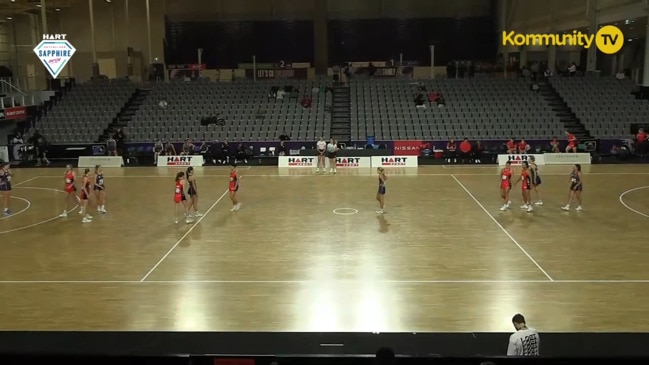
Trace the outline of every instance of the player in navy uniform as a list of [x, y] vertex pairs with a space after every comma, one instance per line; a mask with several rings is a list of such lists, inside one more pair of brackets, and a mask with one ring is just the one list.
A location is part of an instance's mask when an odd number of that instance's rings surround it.
[[93, 189], [95, 193], [96, 197], [97, 207], [97, 211], [102, 214], [106, 214], [105, 205], [105, 196], [106, 194], [104, 182], [103, 170], [100, 165], [96, 165], [94, 170], [95, 178]]
[[12, 214], [10, 208], [10, 197], [12, 188], [11, 185], [11, 178], [12, 174], [10, 170], [10, 164], [7, 162], [5, 162], [0, 165], [0, 193], [1, 191], [3, 196], [4, 202], [4, 209], [3, 213], [6, 217]]
[[570, 189], [568, 203], [561, 209], [568, 211], [570, 210], [570, 205], [574, 199], [577, 201], [578, 205], [576, 209], [578, 211], [582, 211], [583, 209], [581, 205], [582, 203], [582, 199], [581, 197], [583, 189], [583, 177], [580, 164], [575, 164], [571, 173], [570, 178]]
[[379, 184], [376, 199], [379, 203], [380, 208], [377, 212], [377, 214], [384, 214], [385, 197], [386, 191], [386, 187], [385, 183], [387, 179], [384, 168], [380, 167], [377, 168], [378, 178], [378, 182]]
[[198, 202], [197, 185], [196, 180], [194, 174], [194, 168], [190, 166], [186, 171], [186, 178], [189, 186], [188, 190], [188, 194], [190, 199], [187, 210], [191, 215], [191, 210], [193, 206], [193, 208], [195, 217], [200, 217], [203, 215], [198, 212]]
[[535, 156], [531, 155], [529, 156], [530, 164], [529, 162], [531, 176], [532, 190], [535, 192], [538, 199], [534, 204], [538, 206], [542, 206], [543, 204], [539, 188], [542, 182], [541, 179], [538, 166], [535, 161]]

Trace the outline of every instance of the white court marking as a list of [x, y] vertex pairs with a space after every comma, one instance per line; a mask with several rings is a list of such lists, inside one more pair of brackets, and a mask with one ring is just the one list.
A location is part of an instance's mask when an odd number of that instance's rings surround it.
[[351, 208], [337, 208], [332, 211], [334, 214], [346, 216], [349, 215], [357, 214], [359, 212], [357, 209]]
[[181, 243], [197, 226], [216, 206], [228, 193], [229, 189], [228, 188], [211, 206], [189, 229], [167, 252], [141, 279], [140, 282], [144, 282], [157, 268]]
[[314, 280], [150, 280], [146, 281], [136, 280], [54, 280], [50, 281], [44, 280], [28, 280], [24, 281], [16, 280], [12, 280], [0, 281], [0, 285], [5, 284], [118, 284], [265, 284], [269, 285], [280, 284], [309, 284], [336, 283], [340, 284], [349, 283], [353, 284], [364, 283], [407, 284], [512, 284], [516, 283], [527, 284], [639, 284], [649, 284], [649, 280], [635, 280], [631, 279], [625, 280], [555, 280], [551, 281], [547, 280], [355, 280], [324, 280], [320, 281]]
[[555, 281], [540, 265], [520, 244], [495, 218], [479, 201], [454, 175], [450, 175], [460, 186], [475, 202], [502, 231], [536, 266], [550, 281]]
[[28, 200], [24, 198], [15, 196], [12, 196], [9, 198], [21, 200], [27, 203], [26, 207], [19, 211], [8, 216], [1, 217], [0, 220], [2, 220], [14, 217], [22, 213], [23, 213], [29, 209], [31, 205], [31, 202]]
[[[15, 232], [42, 225], [61, 218], [57, 214], [57, 216], [46, 220], [34, 223], [29, 225], [16, 228], [9, 230], [4, 231], [0, 231], [0, 235], [3, 234]], [[61, 193], [65, 193], [64, 191], [56, 189], [49, 188], [35, 187], [16, 187], [19, 189], [29, 189], [38, 190], [51, 191]], [[78, 204], [69, 211], [71, 212], [75, 211], [79, 206]]]
[[649, 186], [643, 186], [631, 189], [630, 189], [620, 194], [619, 198], [619, 202], [627, 209], [639, 215], [649, 218], [649, 215], [645, 213], [639, 211], [633, 208], [632, 208], [624, 202], [624, 196], [627, 194], [638, 190], [645, 189], [649, 188]]

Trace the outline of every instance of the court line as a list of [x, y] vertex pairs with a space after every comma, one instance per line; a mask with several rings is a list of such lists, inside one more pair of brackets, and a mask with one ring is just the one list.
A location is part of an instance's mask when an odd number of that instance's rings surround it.
[[[58, 215], [57, 216], [43, 221], [34, 223], [29, 225], [5, 231], [0, 231], [0, 235], [3, 234], [10, 233], [27, 229], [42, 225], [51, 222], [55, 220], [62, 219]], [[56, 189], [49, 188], [35, 187], [18, 187], [21, 189], [30, 189], [39, 190], [52, 191], [61, 193], [65, 193], [64, 191]], [[75, 211], [80, 205], [75, 205], [69, 212]]]
[[454, 175], [450, 175], [459, 185], [475, 202], [502, 231], [507, 235], [510, 239], [536, 266], [550, 281], [555, 281], [540, 265], [520, 244], [495, 218], [479, 201]]
[[[492, 176], [497, 173], [498, 166], [494, 165], [494, 173], [454, 173], [450, 172], [446, 173], [403, 173], [393, 174], [397, 176], [411, 177], [418, 176]], [[314, 173], [312, 174], [299, 174], [295, 175], [273, 174], [246, 174], [245, 177], [317, 177], [328, 176], [326, 175], [319, 175]], [[649, 175], [649, 172], [631, 172], [627, 173], [623, 172], [596, 172], [594, 173], [584, 173], [585, 176], [598, 175], [604, 176], [619, 175]], [[131, 175], [123, 176], [108, 176], [111, 178], [173, 178], [173, 175]], [[350, 174], [340, 173], [335, 176], [338, 177], [359, 177], [376, 176], [376, 173], [354, 173]], [[201, 175], [197, 177], [224, 177], [229, 175], [225, 174]], [[566, 173], [544, 173], [543, 176], [566, 176]], [[40, 176], [40, 178], [60, 178], [60, 176], [46, 175]], [[389, 176], [390, 174], [390, 169], [387, 169]]]
[[181, 243], [198, 225], [216, 206], [224, 197], [228, 194], [229, 190], [226, 190], [211, 206], [189, 229], [167, 252], [140, 280], [140, 282], [144, 282], [157, 268]]
[[31, 202], [28, 200], [24, 198], [15, 196], [11, 196], [10, 198], [22, 200], [22, 201], [27, 202], [27, 206], [23, 209], [19, 211], [8, 216], [0, 217], [0, 220], [2, 220], [14, 217], [28, 210], [31, 206]]
[[622, 193], [619, 197], [619, 201], [624, 207], [633, 212], [642, 216], [649, 218], [649, 215], [636, 210], [625, 203], [623, 199], [626, 194], [639, 190], [649, 188], [649, 186], [642, 186], [636, 188], [630, 189]]
[[465, 168], [467, 169], [488, 168], [495, 168], [499, 167], [499, 165], [493, 164], [478, 164], [474, 165], [441, 165], [443, 169]]
[[150, 280], [146, 281], [134, 280], [0, 280], [0, 285], [5, 284], [307, 284], [330, 283], [364, 283], [368, 282], [375, 283], [400, 284], [511, 284], [515, 283], [528, 284], [640, 284], [649, 284], [649, 280], [635, 280], [631, 279], [609, 280], [604, 279], [600, 280], [555, 280], [551, 281], [547, 280], [374, 280], [324, 280], [320, 281], [316, 280], [213, 280]]
[[41, 176], [37, 176], [17, 183], [12, 185], [14, 186], [12, 187], [16, 187], [18, 186], [37, 179]]

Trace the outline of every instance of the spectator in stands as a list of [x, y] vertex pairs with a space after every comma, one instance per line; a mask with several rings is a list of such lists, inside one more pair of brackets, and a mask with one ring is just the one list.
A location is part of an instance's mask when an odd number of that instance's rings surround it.
[[445, 98], [443, 94], [439, 92], [437, 100], [437, 104], [438, 108], [441, 108], [445, 106]]
[[482, 158], [484, 153], [484, 147], [481, 142], [482, 141], [477, 141], [476, 145], [474, 146], [473, 151], [475, 163], [479, 164], [482, 162]]
[[174, 144], [170, 141], [168, 141], [165, 147], [165, 155], [169, 156], [173, 156], [177, 155], [177, 153]]
[[431, 91], [428, 95], [429, 102], [432, 107], [435, 102], [436, 104], [439, 96], [438, 95], [435, 91]]
[[287, 155], [287, 148], [286, 148], [284, 140], [283, 139], [280, 143], [279, 147], [277, 148], [277, 152], [279, 156], [283, 156]]
[[394, 365], [396, 362], [395, 354], [393, 350], [390, 348], [384, 347], [380, 347], [377, 351], [375, 355], [375, 362], [374, 360], [375, 365]]
[[524, 139], [521, 139], [517, 146], [517, 150], [519, 154], [527, 154], [531, 148], [529, 144], [528, 145]]
[[157, 165], [158, 157], [164, 155], [164, 145], [160, 139], [158, 139], [154, 144], [153, 148], [154, 158], [154, 165]]
[[425, 101], [423, 92], [418, 92], [414, 99], [415, 104], [416, 108], [426, 109]]
[[194, 154], [195, 146], [191, 138], [186, 138], [186, 139], [183, 145], [181, 155], [192, 155]]
[[577, 139], [574, 134], [570, 133], [569, 131], [565, 131], [565, 135], [567, 136], [568, 144], [565, 151], [568, 153], [570, 152], [577, 153], [577, 147], [578, 143]]
[[548, 78], [553, 76], [553, 72], [552, 71], [549, 67], [547, 67], [544, 72], [545, 79], [546, 78]]
[[278, 90], [279, 92], [280, 88], [279, 86], [272, 86], [270, 89], [269, 94], [269, 98], [277, 98]]
[[117, 148], [117, 144], [115, 139], [111, 136], [109, 136], [106, 142], [107, 152], [108, 152], [108, 156], [118, 156]]
[[452, 162], [456, 162], [456, 143], [454, 139], [452, 139], [447, 143], [446, 150], [446, 162], [450, 163]]
[[286, 95], [286, 91], [283, 89], [279, 89], [276, 94], [276, 99], [279, 100], [283, 100], [285, 95]]
[[117, 150], [117, 155], [121, 156], [123, 154], [126, 137], [126, 135], [122, 132], [121, 128], [117, 128], [117, 130], [113, 137], [113, 138], [116, 142]]
[[244, 143], [240, 143], [237, 149], [237, 151], [235, 159], [235, 163], [239, 162], [237, 161], [242, 161], [245, 163], [247, 163], [247, 151], [245, 146]]
[[460, 144], [460, 154], [461, 162], [463, 163], [470, 162], [471, 158], [472, 146], [467, 137], [466, 136]]
[[647, 132], [645, 132], [643, 128], [639, 128], [639, 129], [636, 135], [636, 153], [641, 156], [644, 156], [647, 152], [647, 136], [648, 138]]
[[517, 146], [514, 140], [514, 138], [510, 138], [506, 143], [506, 147], [508, 155], [509, 154], [516, 154], [517, 150]]
[[540, 88], [538, 84], [536, 82], [532, 82], [531, 86], [530, 84], [530, 89], [531, 91], [539, 93], [540, 92]]
[[300, 104], [305, 108], [311, 108], [312, 104], [312, 99], [308, 95], [304, 95], [304, 96]]
[[509, 356], [539, 356], [540, 339], [538, 331], [532, 328], [528, 328], [524, 316], [521, 314], [517, 314], [511, 319], [516, 330], [516, 332], [510, 336], [507, 354]]
[[560, 153], [560, 144], [557, 137], [555, 135], [550, 142], [551, 150], [552, 153]]
[[231, 156], [231, 150], [228, 139], [225, 139], [221, 145], [221, 149], [220, 160], [221, 160], [223, 164], [228, 164]]
[[377, 69], [373, 64], [371, 61], [368, 66], [368, 71], [369, 77], [373, 77], [376, 73]]
[[573, 63], [568, 67], [567, 72], [568, 70], [568, 76], [572, 77], [576, 75], [577, 70], [577, 66], [575, 62], [571, 62]]
[[279, 140], [282, 141], [286, 141], [290, 140], [290, 138], [286, 132], [284, 132], [279, 136]]

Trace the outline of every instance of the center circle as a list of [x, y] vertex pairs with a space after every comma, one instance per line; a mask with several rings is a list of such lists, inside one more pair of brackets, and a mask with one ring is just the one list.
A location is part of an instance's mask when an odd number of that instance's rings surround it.
[[351, 215], [355, 214], [359, 212], [357, 209], [351, 208], [337, 208], [333, 210], [333, 213], [339, 215]]

